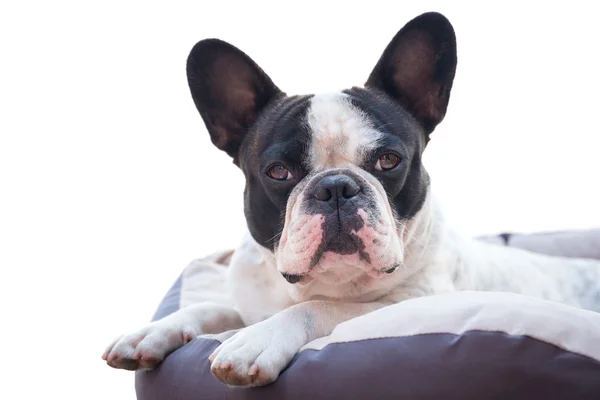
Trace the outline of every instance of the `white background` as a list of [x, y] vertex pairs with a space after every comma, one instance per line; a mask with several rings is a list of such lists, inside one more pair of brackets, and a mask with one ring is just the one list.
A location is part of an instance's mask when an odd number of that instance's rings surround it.
[[598, 175], [600, 171], [598, 113], [600, 90], [598, 44], [600, 33], [593, 2], [507, 2], [491, 7], [489, 2], [435, 2], [431, 1], [293, 2], [274, 5], [253, 1], [236, 4], [228, 1], [162, 2], [145, 1], [63, 2], [3, 1], [0, 6], [0, 288], [2, 315], [1, 398], [133, 399], [133, 373], [109, 369], [100, 359], [104, 346], [115, 335], [145, 323], [186, 262], [217, 249], [235, 246], [244, 228], [242, 209], [243, 178], [227, 157], [213, 148], [189, 94], [185, 73], [186, 56], [197, 40], [217, 36], [242, 48], [289, 94], [339, 89], [363, 83], [389, 40], [406, 21], [425, 11], [440, 10], [453, 22], [458, 39], [459, 65], [447, 117], [437, 130], [426, 153], [426, 165], [450, 221], [467, 235], [515, 231], [527, 232], [600, 226]]

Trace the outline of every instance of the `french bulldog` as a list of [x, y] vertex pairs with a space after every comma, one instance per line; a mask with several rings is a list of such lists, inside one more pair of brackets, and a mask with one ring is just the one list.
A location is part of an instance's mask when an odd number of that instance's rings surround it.
[[244, 208], [249, 233], [231, 258], [227, 279], [235, 307], [204, 303], [188, 306], [131, 334], [120, 337], [109, 346], [103, 356], [110, 367], [128, 369], [152, 369], [170, 353], [200, 335], [230, 332], [210, 357], [212, 374], [226, 385], [248, 387], [272, 383], [302, 347], [313, 340], [330, 334], [336, 324], [410, 298], [463, 290], [514, 292], [598, 311], [600, 307], [600, 261], [551, 257], [462, 237], [445, 222], [430, 188], [430, 178], [422, 163], [422, 155], [436, 126], [445, 117], [457, 63], [456, 40], [452, 25], [442, 14], [430, 12], [419, 16], [407, 23], [389, 43], [364, 85], [335, 93], [290, 96], [281, 91], [257, 64], [236, 47], [217, 39], [202, 40], [193, 47], [187, 61], [187, 74], [192, 97], [215, 147], [227, 153], [245, 175]]

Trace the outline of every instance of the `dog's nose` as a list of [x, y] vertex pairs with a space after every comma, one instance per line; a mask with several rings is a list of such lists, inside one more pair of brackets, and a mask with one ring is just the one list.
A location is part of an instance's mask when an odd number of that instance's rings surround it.
[[302, 276], [300, 275], [290, 274], [283, 272], [281, 272], [282, 276], [290, 283], [293, 284], [297, 283], [301, 280]]
[[331, 175], [323, 178], [317, 184], [314, 191], [314, 197], [318, 200], [325, 202], [329, 202], [337, 207], [341, 205], [342, 201], [350, 199], [358, 194], [361, 188], [352, 178], [346, 175]]

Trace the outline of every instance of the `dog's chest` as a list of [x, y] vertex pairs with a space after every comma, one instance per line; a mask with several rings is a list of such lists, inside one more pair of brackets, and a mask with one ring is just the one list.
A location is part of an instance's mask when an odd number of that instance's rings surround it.
[[286, 291], [284, 285], [287, 284], [275, 268], [270, 268], [268, 261], [272, 257], [262, 251], [248, 233], [234, 253], [227, 274], [227, 290], [243, 320], [247, 326], [261, 321], [294, 304], [292, 300]]

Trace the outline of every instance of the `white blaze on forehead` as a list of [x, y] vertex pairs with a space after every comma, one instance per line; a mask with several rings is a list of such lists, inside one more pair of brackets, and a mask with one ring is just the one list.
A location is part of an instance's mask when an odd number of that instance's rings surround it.
[[315, 95], [311, 100], [311, 104], [308, 111], [307, 120], [312, 136], [307, 160], [312, 170], [321, 170], [331, 168], [348, 166], [349, 164], [360, 165], [368, 151], [373, 150], [382, 136], [381, 132], [376, 130], [366, 114], [351, 104], [348, 94], [339, 93]]

